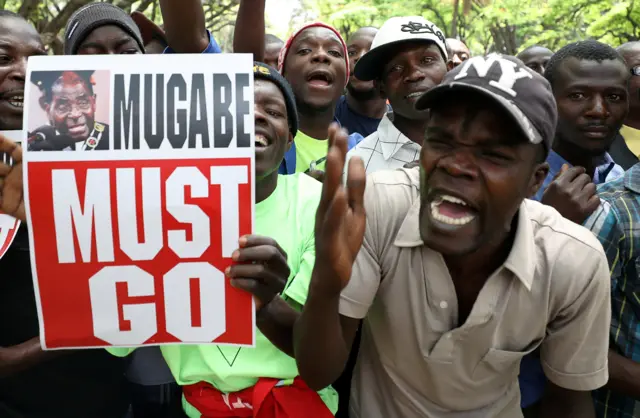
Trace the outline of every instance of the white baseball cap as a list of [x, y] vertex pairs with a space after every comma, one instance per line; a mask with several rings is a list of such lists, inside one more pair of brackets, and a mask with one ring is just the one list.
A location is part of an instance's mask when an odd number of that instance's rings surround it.
[[433, 23], [419, 16], [404, 16], [402, 17], [392, 17], [386, 21], [377, 33], [372, 43], [370, 51], [363, 55], [356, 65], [354, 72], [356, 77], [363, 81], [368, 81], [378, 79], [383, 67], [383, 62], [387, 60], [390, 55], [394, 53], [394, 47], [401, 43], [416, 41], [425, 41], [437, 45], [446, 61], [448, 56], [447, 55], [444, 32]]

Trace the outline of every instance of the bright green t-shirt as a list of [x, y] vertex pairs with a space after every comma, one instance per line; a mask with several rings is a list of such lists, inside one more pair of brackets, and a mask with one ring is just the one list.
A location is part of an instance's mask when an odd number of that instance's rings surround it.
[[326, 158], [328, 151], [328, 139], [321, 140], [315, 139], [308, 136], [298, 130], [294, 140], [295, 141], [296, 157], [296, 172], [305, 172], [310, 169], [324, 171], [325, 167]]
[[[286, 253], [291, 273], [282, 297], [298, 310], [305, 303], [315, 258], [315, 246], [314, 235], [315, 215], [319, 201], [322, 184], [307, 175], [297, 173], [293, 175], [278, 175], [278, 184], [274, 193], [255, 207], [255, 233], [274, 238]], [[252, 348], [209, 345], [169, 345], [161, 346], [162, 353], [178, 384], [188, 385], [203, 381], [210, 383], [219, 390], [226, 393], [239, 391], [255, 385], [259, 376], [291, 381], [299, 375], [295, 360], [276, 347], [256, 328], [256, 347]], [[318, 393], [331, 411], [335, 414], [338, 406], [338, 394], [331, 386]], [[200, 418], [200, 413], [183, 399], [183, 407], [189, 418]], [[108, 351], [117, 356], [125, 356], [133, 352], [134, 348], [109, 348]]]

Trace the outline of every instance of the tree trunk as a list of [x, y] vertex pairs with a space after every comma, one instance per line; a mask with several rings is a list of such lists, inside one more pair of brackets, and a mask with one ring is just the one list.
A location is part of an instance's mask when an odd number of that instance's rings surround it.
[[458, 26], [459, 4], [459, 0], [454, 0], [453, 3], [453, 13], [452, 17], [451, 26], [450, 37], [453, 38], [457, 38], [458, 34]]

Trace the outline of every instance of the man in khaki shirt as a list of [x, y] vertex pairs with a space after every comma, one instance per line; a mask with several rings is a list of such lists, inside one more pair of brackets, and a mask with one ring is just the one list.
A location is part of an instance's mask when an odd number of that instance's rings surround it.
[[561, 217], [554, 209], [524, 198], [536, 193], [548, 171], [545, 159], [553, 139], [557, 117], [556, 104], [547, 81], [514, 57], [492, 55], [471, 58], [446, 75], [443, 84], [422, 96], [415, 106], [431, 111], [420, 159], [420, 168], [377, 172], [367, 179], [365, 191], [363, 162], [355, 159], [349, 165], [346, 189], [340, 182], [346, 149], [344, 132], [333, 131], [322, 198], [316, 218], [316, 262], [307, 302], [295, 328], [296, 357], [302, 378], [316, 389], [332, 382], [342, 371], [360, 318], [364, 318], [363, 335], [351, 393], [350, 414], [351, 418], [513, 418], [522, 417], [517, 376], [521, 358], [539, 347], [544, 371], [550, 382], [539, 416], [547, 418], [595, 417], [590, 391], [607, 384], [607, 357], [610, 320], [610, 285], [607, 261], [600, 243], [588, 230]]

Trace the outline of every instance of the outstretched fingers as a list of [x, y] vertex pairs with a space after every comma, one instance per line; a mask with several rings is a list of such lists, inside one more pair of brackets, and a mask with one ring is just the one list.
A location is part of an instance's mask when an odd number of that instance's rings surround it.
[[366, 183], [366, 172], [364, 164], [361, 158], [358, 157], [350, 158], [347, 175], [347, 185], [348, 205], [354, 213], [359, 214], [364, 212], [364, 195]]

